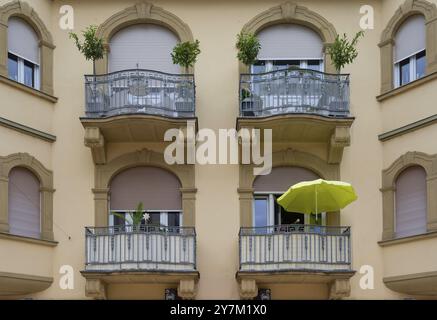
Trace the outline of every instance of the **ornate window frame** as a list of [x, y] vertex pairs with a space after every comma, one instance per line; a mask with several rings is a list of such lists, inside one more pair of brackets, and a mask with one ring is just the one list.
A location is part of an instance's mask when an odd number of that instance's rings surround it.
[[[336, 73], [335, 67], [333, 65], [330, 57], [327, 53], [327, 49], [334, 41], [337, 35], [335, 28], [327, 19], [315, 12], [303, 6], [298, 5], [292, 2], [285, 2], [280, 5], [273, 7], [259, 14], [245, 24], [242, 30], [244, 32], [257, 33], [263, 29], [271, 25], [289, 23], [302, 25], [310, 28], [316, 32], [321, 38], [324, 44], [324, 60], [325, 72], [330, 73]], [[248, 71], [246, 66], [240, 62], [239, 68], [241, 73], [244, 73]]]
[[54, 239], [53, 230], [53, 195], [54, 191], [53, 184], [53, 173], [42, 165], [37, 159], [27, 153], [15, 153], [2, 158], [0, 155], [0, 232], [9, 233], [8, 193], [9, 172], [16, 167], [22, 167], [27, 169], [36, 175], [40, 182], [41, 202], [41, 239], [51, 241]]
[[195, 226], [195, 197], [197, 190], [195, 186], [195, 170], [194, 165], [169, 165], [165, 163], [163, 154], [146, 149], [141, 150], [125, 154], [114, 159], [108, 163], [95, 166], [95, 188], [93, 189], [95, 206], [95, 226], [99, 227], [108, 226], [109, 198], [109, 186], [113, 177], [122, 171], [133, 167], [142, 166], [151, 166], [161, 168], [174, 174], [179, 180], [181, 184], [183, 220], [183, 226]]
[[427, 232], [437, 231], [437, 200], [435, 196], [437, 193], [437, 154], [433, 155], [429, 155], [421, 152], [408, 152], [401, 156], [389, 167], [382, 171], [382, 187], [380, 191], [382, 192], [383, 212], [383, 226], [382, 241], [391, 240], [396, 239], [395, 234], [395, 203], [396, 181], [397, 177], [407, 168], [411, 166], [420, 166], [426, 171], [427, 197]]
[[[126, 27], [136, 24], [147, 24], [147, 23], [160, 25], [167, 28], [176, 34], [181, 42], [193, 41], [193, 36], [191, 31], [187, 24], [182, 21], [179, 17], [167, 11], [148, 2], [141, 2], [116, 13], [113, 15], [100, 25], [97, 31], [97, 36], [103, 39], [104, 45], [107, 51], [104, 58], [96, 61], [96, 70], [97, 74], [104, 74], [108, 73], [108, 61], [109, 43], [112, 36], [118, 31]], [[193, 69], [188, 71], [192, 73]]]
[[[312, 171], [320, 176], [321, 178], [331, 180], [339, 180], [340, 176], [340, 169], [339, 164], [330, 164], [316, 156], [308, 153], [290, 149], [274, 152], [272, 155], [272, 167], [283, 167], [292, 166], [304, 168]], [[254, 191], [253, 184], [256, 177], [253, 173], [255, 165], [251, 164], [249, 165], [240, 165], [239, 172], [239, 188], [238, 188], [240, 207], [240, 227], [253, 227], [253, 207]], [[338, 212], [327, 215], [327, 225], [340, 225], [340, 217]]]
[[8, 56], [7, 35], [8, 21], [10, 17], [18, 17], [26, 21], [35, 31], [39, 39], [40, 53], [40, 91], [51, 96], [53, 95], [53, 52], [55, 47], [53, 43], [53, 38], [42, 20], [33, 8], [28, 3], [20, 1], [12, 1], [0, 7], [0, 75], [8, 79]]
[[437, 6], [425, 0], [406, 0], [396, 11], [390, 20], [388, 24], [382, 33], [380, 43], [377, 45], [380, 47], [381, 65], [381, 95], [394, 89], [394, 57], [393, 57], [395, 42], [395, 35], [402, 23], [411, 16], [419, 14], [425, 16], [426, 38], [426, 59], [427, 63], [426, 70], [426, 76], [437, 71], [437, 43], [435, 39], [437, 38]]

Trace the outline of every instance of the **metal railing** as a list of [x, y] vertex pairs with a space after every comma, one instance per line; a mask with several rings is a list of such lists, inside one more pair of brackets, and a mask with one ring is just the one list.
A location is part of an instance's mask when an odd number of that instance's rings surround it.
[[313, 114], [336, 117], [345, 117], [349, 116], [349, 75], [345, 74], [329, 74], [307, 69], [302, 69], [291, 68], [264, 73], [254, 74], [242, 74], [240, 77], [240, 88], [239, 92], [240, 112], [240, 117], [261, 117], [282, 114], [298, 113]]
[[125, 114], [144, 114], [157, 115], [171, 117], [193, 117], [195, 114], [195, 88], [194, 75], [176, 74], [169, 74], [151, 70], [134, 69], [120, 71], [102, 75], [85, 75], [85, 94], [86, 116], [94, 118]]
[[170, 227], [158, 225], [142, 225], [138, 226], [130, 225], [125, 225], [121, 226], [99, 227], [85, 227], [86, 270], [101, 271], [141, 270], [154, 271], [174, 271], [183, 272], [196, 270], [196, 236], [195, 229], [191, 227]]
[[268, 271], [321, 271], [325, 272], [334, 271], [342, 271], [351, 270], [351, 256], [350, 227], [341, 227], [306, 225], [280, 225], [274, 226], [248, 228], [240, 228], [239, 239], [240, 271], [257, 271], [261, 272]]

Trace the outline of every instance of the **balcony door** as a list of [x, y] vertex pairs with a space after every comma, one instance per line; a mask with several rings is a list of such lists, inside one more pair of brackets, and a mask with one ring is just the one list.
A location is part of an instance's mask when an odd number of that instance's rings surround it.
[[325, 225], [325, 214], [309, 215], [293, 212], [289, 212], [283, 209], [277, 202], [277, 198], [287, 191], [289, 187], [298, 182], [315, 180], [320, 177], [308, 169], [297, 167], [277, 167], [272, 169], [269, 175], [257, 177], [253, 185], [254, 189], [253, 220], [253, 226], [261, 229], [270, 226], [275, 226], [295, 224], [297, 225], [302, 224], [321, 225]]
[[139, 202], [143, 203], [143, 212], [149, 216], [147, 220], [143, 219], [141, 224], [175, 227], [182, 226], [182, 203], [180, 190], [181, 186], [179, 180], [171, 173], [163, 169], [154, 167], [135, 167], [123, 171], [115, 176], [110, 185], [110, 202], [109, 223], [112, 227], [127, 224], [132, 224], [131, 213], [137, 209]]

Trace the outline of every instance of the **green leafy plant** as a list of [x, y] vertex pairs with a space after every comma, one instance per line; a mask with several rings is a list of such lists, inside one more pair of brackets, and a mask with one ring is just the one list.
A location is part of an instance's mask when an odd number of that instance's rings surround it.
[[238, 51], [237, 58], [243, 63], [247, 66], [252, 65], [257, 59], [258, 54], [261, 47], [260, 43], [258, 39], [254, 34], [250, 33], [240, 32], [237, 37], [236, 47]]
[[171, 56], [174, 64], [180, 65], [185, 68], [185, 72], [188, 73], [188, 68], [193, 66], [197, 60], [197, 56], [201, 53], [200, 47], [199, 49], [200, 43], [198, 39], [193, 42], [188, 41], [186, 42], [178, 43], [173, 49]]
[[104, 58], [105, 49], [103, 43], [103, 39], [99, 38], [96, 34], [97, 30], [97, 26], [91, 25], [81, 32], [84, 38], [83, 42], [80, 41], [78, 36], [76, 33], [70, 32], [69, 35], [70, 39], [73, 39], [79, 51], [85, 56], [86, 60], [93, 60], [93, 73], [95, 76], [96, 72], [95, 61]]
[[[146, 214], [144, 212], [144, 206], [142, 202], [140, 202], [137, 207], [135, 211], [130, 213], [127, 213], [131, 219], [132, 221], [132, 225], [135, 226], [140, 226], [143, 219], [147, 220]], [[126, 214], [122, 214], [117, 212], [110, 213], [124, 220], [124, 221], [128, 221], [127, 220]]]
[[332, 46], [328, 47], [328, 53], [331, 57], [333, 63], [338, 73], [340, 73], [342, 68], [346, 65], [352, 63], [358, 55], [358, 50], [357, 52], [356, 46], [360, 37], [364, 36], [364, 32], [359, 30], [355, 35], [351, 41], [349, 41], [345, 33], [341, 38], [338, 34]]

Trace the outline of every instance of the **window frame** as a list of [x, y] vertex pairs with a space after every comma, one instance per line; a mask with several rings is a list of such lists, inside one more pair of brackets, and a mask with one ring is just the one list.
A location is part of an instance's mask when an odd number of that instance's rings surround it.
[[[426, 52], [426, 48], [417, 52], [416, 52], [410, 56], [398, 61], [394, 61], [394, 87], [397, 88], [404, 86], [412, 82], [422, 78], [427, 75], [426, 74], [426, 70], [423, 76], [417, 77], [417, 62], [418, 56], [424, 53], [425, 60], [427, 57]], [[402, 74], [401, 63], [408, 61], [409, 69], [409, 81], [404, 83], [401, 83], [402, 79]], [[426, 59], [425, 61], [425, 66], [426, 64]]]
[[[160, 215], [160, 224], [161, 226], [172, 227], [183, 227], [183, 211], [181, 210], [149, 210], [145, 209], [142, 213], [159, 213]], [[115, 226], [114, 223], [114, 216], [111, 212], [120, 212], [129, 213], [137, 211], [135, 210], [110, 210], [109, 215], [108, 225], [112, 227]], [[178, 214], [179, 216], [179, 225], [177, 226], [168, 226], [168, 215], [171, 214]], [[125, 225], [131, 225], [133, 221], [129, 221], [130, 217], [128, 216], [125, 221]]]
[[[8, 72], [8, 77], [12, 80], [37, 90], [40, 90], [40, 65], [37, 63], [31, 61], [11, 51], [8, 51], [8, 62], [11, 54], [14, 58], [18, 59], [17, 60], [18, 67], [17, 74], [17, 80], [11, 78], [9, 74], [9, 69]], [[26, 63], [31, 64], [33, 67], [33, 80], [32, 78], [33, 85], [31, 86], [25, 83], [24, 78], [25, 78], [25, 74], [24, 67]]]

